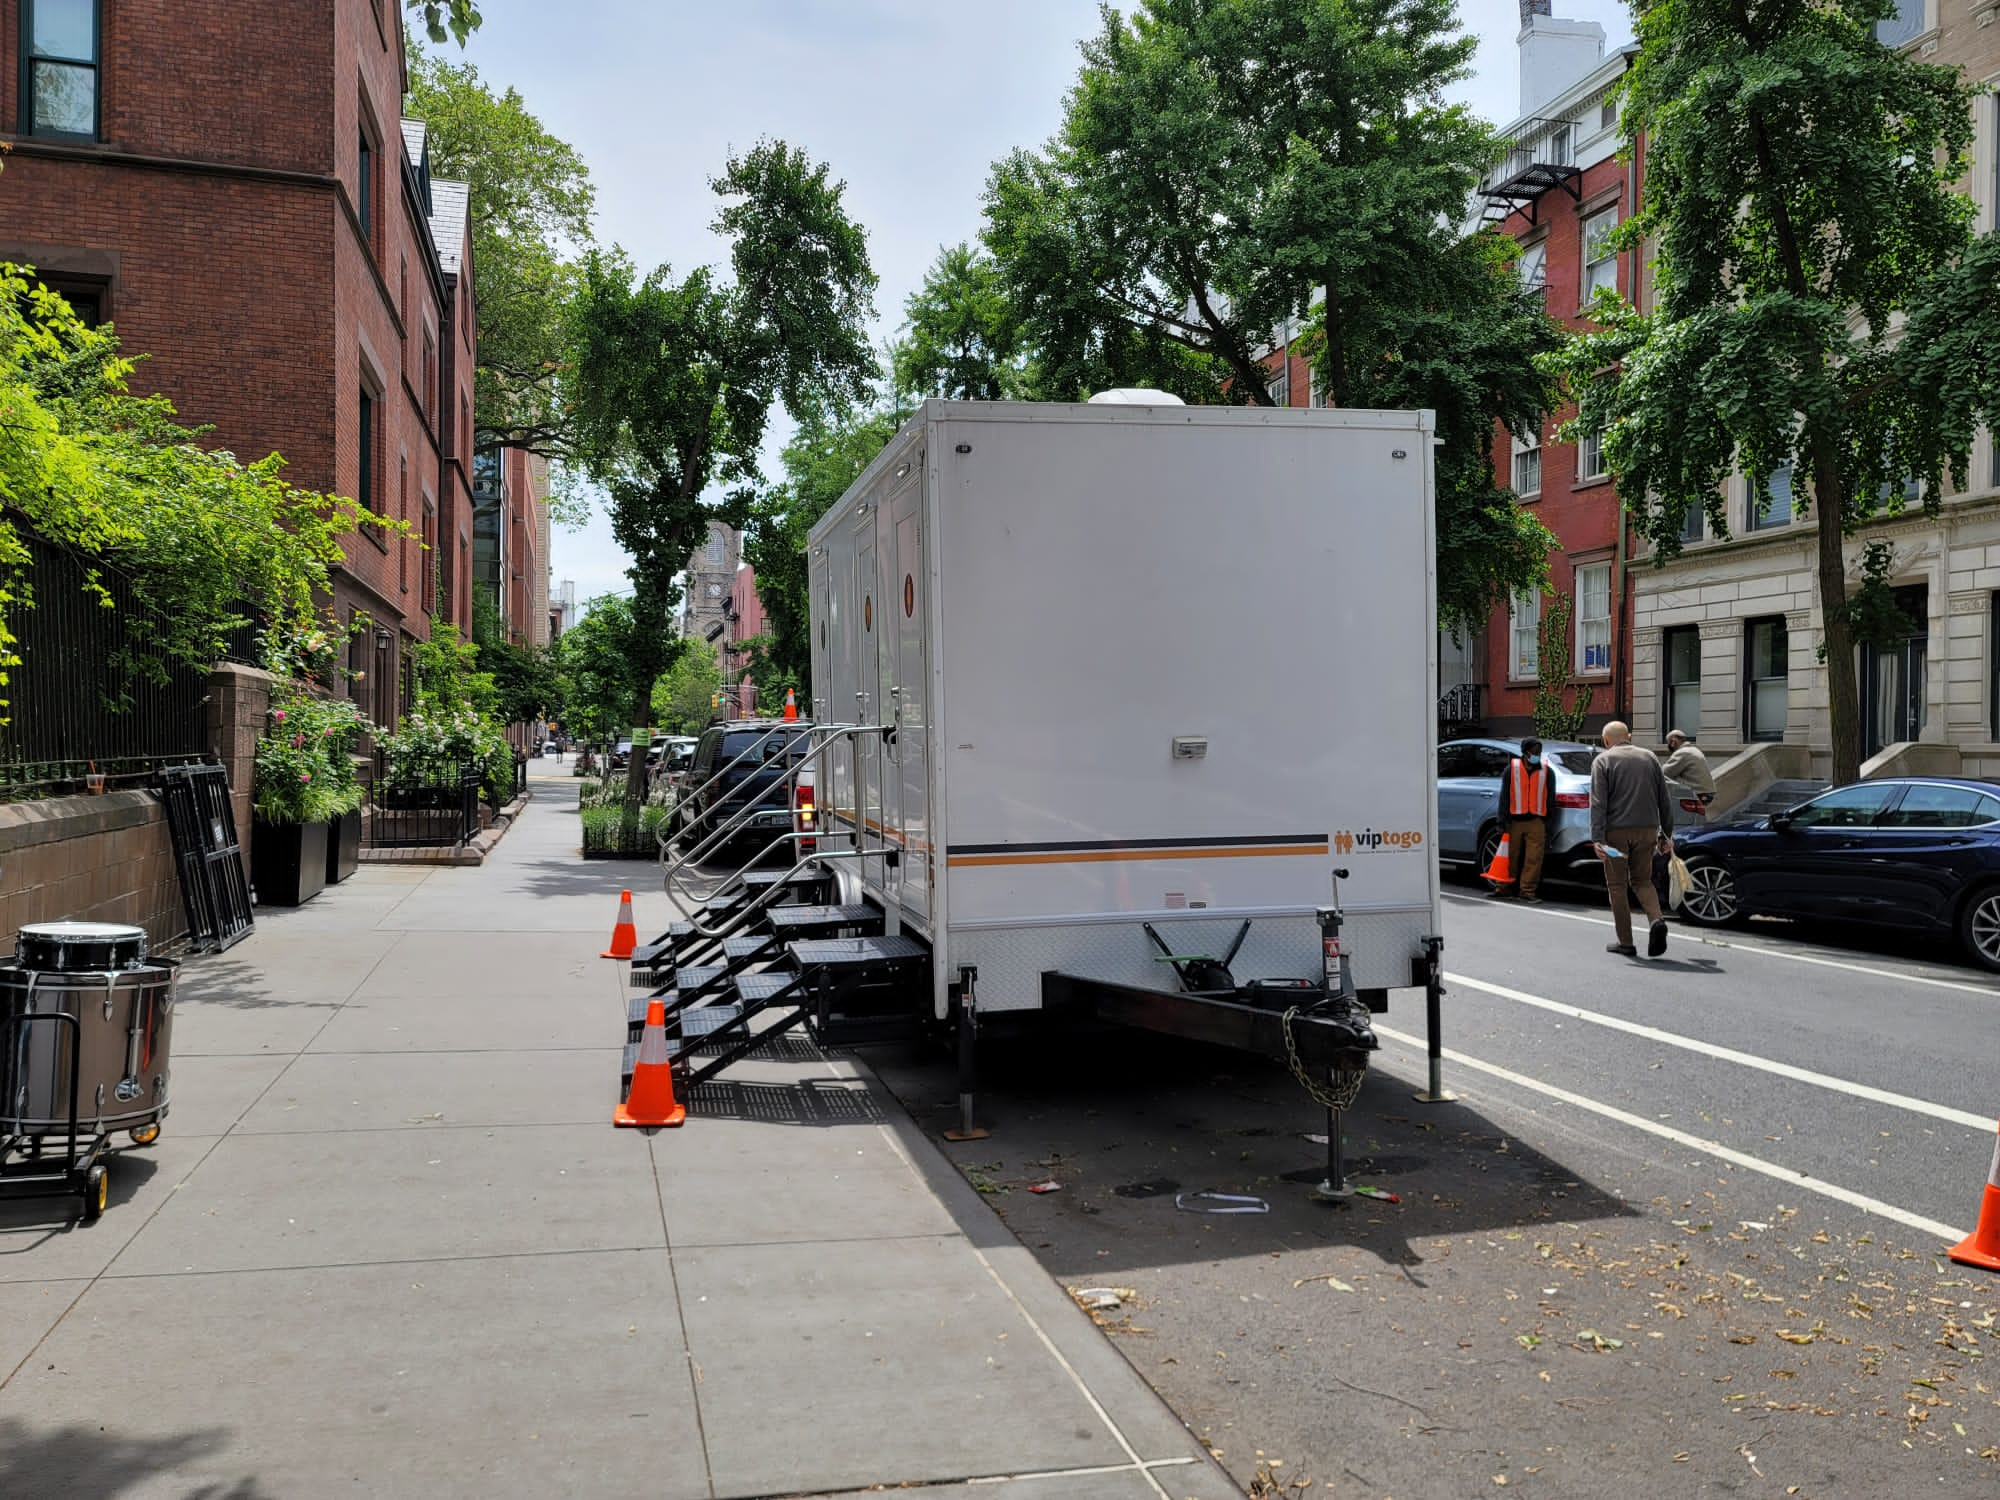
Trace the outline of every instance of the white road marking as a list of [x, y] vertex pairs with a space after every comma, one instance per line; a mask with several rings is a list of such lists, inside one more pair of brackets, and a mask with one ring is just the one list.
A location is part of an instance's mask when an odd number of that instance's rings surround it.
[[1988, 1134], [1996, 1130], [1996, 1119], [1829, 1075], [1740, 1051], [1456, 973], [1446, 973], [1447, 981], [1481, 992], [1789, 1079], [1917, 1113]]
[[[2000, 999], [2000, 988], [1970, 982], [1950, 980], [1815, 956], [1791, 950], [1690, 932], [1687, 928], [1677, 928], [1676, 940], [1698, 942], [1708, 946], [1740, 951], [1917, 984], [1975, 994], [1991, 999]], [[1616, 925], [1607, 917], [1598, 917], [1579, 912], [1553, 910], [1544, 906], [1523, 908], [1536, 916], [1553, 917], [1607, 927]]]
[[[1708, 1140], [1447, 1048], [1442, 1055], [1457, 1065], [1496, 1077], [1522, 1088], [1698, 1152], [1903, 1225], [1949, 1244], [1965, 1238], [1965, 1232], [1902, 1208]], [[1377, 1033], [1423, 1053], [1425, 1044], [1419, 1039], [1384, 1026], [1376, 1022]]]

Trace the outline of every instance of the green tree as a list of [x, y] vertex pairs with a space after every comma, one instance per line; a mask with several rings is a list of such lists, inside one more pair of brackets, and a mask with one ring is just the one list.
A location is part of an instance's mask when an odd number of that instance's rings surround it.
[[1079, 395], [1086, 384], [1157, 384], [1191, 399], [1269, 404], [1264, 351], [1286, 341], [1311, 361], [1323, 396], [1336, 406], [1434, 409], [1437, 413], [1438, 611], [1445, 624], [1476, 625], [1506, 596], [1545, 578], [1550, 535], [1494, 479], [1495, 430], [1526, 431], [1549, 405], [1552, 391], [1535, 358], [1556, 346], [1561, 330], [1510, 270], [1517, 251], [1497, 235], [1459, 233], [1467, 200], [1500, 146], [1490, 128], [1440, 95], [1466, 76], [1475, 41], [1457, 22], [1453, 0], [1145, 0], [1130, 19], [1107, 9], [1055, 138], [1039, 153], [1018, 152], [996, 167], [987, 192], [987, 237], [1050, 394]]
[[[0, 721], [4, 721], [6, 673], [19, 662], [8, 614], [35, 604], [23, 529], [83, 556], [113, 564], [132, 577], [135, 604], [127, 620], [126, 668], [162, 678], [173, 663], [205, 668], [219, 656], [233, 631], [256, 620], [276, 639], [325, 633], [318, 602], [327, 595], [331, 569], [345, 561], [340, 539], [366, 525], [398, 530], [347, 500], [296, 489], [285, 482], [279, 454], [244, 465], [229, 453], [203, 447], [204, 429], [184, 427], [164, 396], [133, 396], [127, 386], [134, 367], [109, 328], [86, 328], [65, 302], [18, 267], [0, 263]], [[97, 589], [92, 600], [109, 607], [110, 595]]]
[[670, 733], [685, 734], [698, 733], [715, 715], [714, 698], [724, 685], [713, 651], [700, 643], [690, 643], [661, 677], [654, 688], [653, 704], [655, 717]]
[[595, 191], [580, 153], [547, 131], [514, 88], [496, 94], [473, 67], [412, 50], [405, 111], [425, 122], [434, 174], [466, 181], [469, 191], [478, 344], [475, 374], [475, 446], [522, 446], [560, 461], [575, 458], [574, 421], [563, 385], [575, 361], [573, 311], [582, 281], [580, 259], [591, 243]]
[[1640, 52], [1625, 81], [1624, 130], [1646, 134], [1646, 199], [1620, 231], [1621, 244], [1657, 243], [1654, 308], [1644, 316], [1604, 298], [1599, 331], [1576, 339], [1556, 362], [1581, 400], [1571, 434], [1603, 433], [1606, 459], [1658, 563], [1677, 555], [1686, 515], [1697, 509], [1725, 536], [1724, 481], [1739, 467], [1764, 497], [1779, 465], [1795, 464], [1794, 504], [1814, 514], [1835, 782], [1858, 778], [1862, 745], [1855, 662], [1856, 625], [1882, 620], [1880, 569], [1851, 600], [1845, 540], [1881, 514], [1903, 510], [1907, 476], [1923, 481], [1922, 508], [1936, 513], [1947, 469], [1961, 488], [1977, 423], [2000, 410], [2000, 248], [1970, 239], [1971, 204], [1951, 186], [1965, 172], [1973, 94], [1953, 68], [1925, 65], [1876, 41], [1872, 23], [1895, 12], [1889, 0], [1662, 0], [1639, 12]]
[[[575, 737], [588, 741], [611, 741], [634, 723], [633, 711], [637, 690], [633, 665], [638, 626], [629, 598], [606, 596], [587, 601], [580, 621], [557, 640], [554, 651], [567, 687], [563, 708], [565, 726]], [[660, 656], [671, 663], [676, 647], [671, 641]], [[641, 712], [637, 720], [642, 723], [650, 716]]]
[[449, 35], [463, 47], [472, 32], [482, 25], [482, 17], [474, 0], [405, 0], [407, 11], [420, 16], [428, 36], [434, 43], [443, 44]]
[[537, 647], [513, 641], [490, 593], [483, 586], [474, 585], [473, 635], [479, 669], [492, 679], [495, 715], [506, 725], [558, 717], [566, 692], [566, 677], [553, 647]]
[[[867, 394], [876, 367], [864, 334], [876, 279], [868, 261], [864, 233], [845, 213], [844, 184], [783, 142], [764, 142], [730, 161], [711, 185], [723, 203], [713, 227], [731, 241], [731, 281], [702, 268], [677, 281], [664, 266], [640, 281], [619, 255], [591, 257], [578, 317], [579, 351], [575, 388], [582, 452], [608, 498], [614, 536], [629, 558], [634, 632], [632, 713], [650, 711], [653, 684], [670, 663], [671, 613], [681, 594], [678, 577], [713, 519], [744, 520], [758, 475], [756, 460], [772, 408], [780, 404], [803, 421], [833, 417]], [[626, 800], [635, 806], [643, 794], [643, 767], [629, 777]], [[723, 491], [711, 509], [711, 485]]]
[[1550, 741], [1574, 741], [1580, 736], [1594, 692], [1592, 684], [1580, 683], [1565, 703], [1565, 693], [1569, 693], [1572, 663], [1570, 630], [1574, 615], [1573, 596], [1557, 590], [1550, 598], [1545, 613], [1538, 626], [1538, 683], [1532, 709], [1536, 735]]
[[1028, 391], [1020, 322], [992, 256], [963, 242], [943, 248], [918, 290], [905, 301], [905, 325], [892, 349], [892, 383], [899, 396], [914, 399], [936, 396], [954, 400], [1020, 400]]
[[767, 631], [752, 651], [752, 672], [765, 705], [781, 700], [785, 686], [797, 688], [802, 705], [811, 699], [810, 612], [807, 537], [810, 530], [892, 438], [908, 413], [903, 408], [878, 405], [837, 419], [809, 418], [782, 450], [783, 481], [760, 491], [749, 507], [743, 552], [756, 574], [759, 597], [766, 615]]

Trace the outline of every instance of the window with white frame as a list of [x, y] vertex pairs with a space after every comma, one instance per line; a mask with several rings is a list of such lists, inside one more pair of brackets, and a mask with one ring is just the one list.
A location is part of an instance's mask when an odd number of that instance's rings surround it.
[[1520, 498], [1530, 498], [1540, 495], [1542, 479], [1542, 457], [1538, 432], [1527, 439], [1515, 438], [1512, 445], [1512, 471], [1513, 487]]
[[1291, 403], [1290, 361], [1288, 356], [1282, 358], [1272, 371], [1272, 377], [1267, 382], [1266, 388], [1272, 404], [1281, 407], [1289, 407]]
[[1929, 0], [1895, 0], [1895, 15], [1876, 21], [1876, 38], [1885, 46], [1898, 47], [1914, 39], [1926, 29]]
[[1694, 543], [1704, 539], [1705, 531], [1705, 512], [1700, 506], [1690, 505], [1683, 517], [1678, 538], [1684, 543]]
[[1608, 474], [1603, 451], [1603, 434], [1587, 434], [1580, 441], [1578, 447], [1578, 482], [1605, 478]]
[[1547, 163], [1553, 165], [1569, 165], [1571, 157], [1572, 127], [1566, 122], [1552, 129], [1548, 134], [1546, 156]]
[[1529, 290], [1540, 290], [1546, 286], [1546, 242], [1538, 242], [1523, 248], [1517, 266], [1522, 286]]
[[1766, 490], [1759, 493], [1754, 476], [1750, 481], [1750, 493], [1747, 508], [1747, 529], [1753, 531], [1776, 528], [1790, 524], [1795, 513], [1792, 489], [1793, 465], [1788, 461], [1777, 467], [1769, 477]]
[[1614, 206], [1584, 218], [1582, 229], [1584, 264], [1582, 283], [1582, 299], [1586, 304], [1600, 287], [1617, 290], [1616, 255], [1608, 242], [1618, 223], [1618, 208]]
[[1618, 103], [1612, 95], [1606, 95], [1601, 102], [1599, 109], [1599, 130], [1610, 130], [1616, 126], [1618, 118]]
[[1575, 572], [1575, 658], [1583, 674], [1608, 674], [1611, 669], [1611, 564], [1607, 562], [1579, 566]]
[[1510, 602], [1509, 619], [1509, 654], [1508, 675], [1511, 680], [1533, 680], [1539, 674], [1539, 629], [1541, 617], [1541, 595], [1537, 587], [1514, 596]]

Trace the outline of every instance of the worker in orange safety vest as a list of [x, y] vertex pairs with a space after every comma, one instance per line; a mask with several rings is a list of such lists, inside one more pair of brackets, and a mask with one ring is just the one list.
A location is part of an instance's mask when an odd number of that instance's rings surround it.
[[1514, 897], [1517, 886], [1519, 899], [1532, 905], [1541, 902], [1538, 893], [1547, 842], [1547, 821], [1555, 804], [1554, 770], [1543, 758], [1543, 744], [1538, 738], [1523, 739], [1520, 754], [1511, 761], [1502, 779], [1500, 815], [1508, 840], [1513, 880], [1496, 884], [1491, 894], [1502, 899]]

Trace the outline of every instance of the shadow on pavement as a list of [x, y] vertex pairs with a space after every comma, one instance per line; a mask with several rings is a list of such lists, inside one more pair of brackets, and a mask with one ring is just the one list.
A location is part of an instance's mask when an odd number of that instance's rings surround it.
[[[1284, 1067], [1263, 1059], [1134, 1032], [1047, 1029], [1015, 1036], [993, 1035], [982, 1044], [979, 1113], [990, 1138], [943, 1148], [1018, 1238], [1066, 1273], [1100, 1272], [1344, 1244], [1364, 1249], [1417, 1281], [1426, 1256], [1419, 1243], [1440, 1236], [1485, 1233], [1520, 1239], [1542, 1224], [1630, 1217], [1636, 1210], [1567, 1166], [1511, 1138], [1467, 1104], [1414, 1104], [1402, 1080], [1375, 1072], [1346, 1118], [1348, 1180], [1396, 1194], [1401, 1202], [1359, 1197], [1328, 1204], [1311, 1193], [1325, 1175], [1324, 1116]], [[872, 1048], [865, 1055], [870, 1065], [933, 1139], [957, 1124], [956, 1071], [944, 1049]], [[1248, 1213], [1194, 1212], [1187, 1193], [1245, 1194], [1266, 1206]], [[1026, 1190], [1047, 1180], [1061, 1186], [1043, 1195]]]
[[0, 1419], [0, 1495], [23, 1497], [71, 1497], [107, 1500], [143, 1487], [148, 1494], [171, 1495], [178, 1500], [276, 1500], [252, 1475], [231, 1481], [191, 1482], [182, 1488], [166, 1478], [222, 1451], [231, 1434], [220, 1428], [161, 1437], [123, 1437], [99, 1425], [36, 1429], [16, 1419]]
[[888, 1116], [875, 1096], [861, 1083], [843, 1079], [808, 1078], [785, 1084], [738, 1081], [724, 1076], [698, 1086], [690, 1092], [685, 1102], [691, 1117], [737, 1119], [759, 1123], [807, 1126], [838, 1126], [882, 1123]]
[[[89, 1235], [99, 1227], [82, 1223], [80, 1194], [66, 1193], [40, 1197], [8, 1198], [0, 1201], [0, 1257], [28, 1253], [58, 1237], [70, 1234]], [[142, 1149], [128, 1152], [113, 1151], [103, 1158], [109, 1165], [109, 1187], [104, 1223], [114, 1221], [120, 1207], [131, 1202], [160, 1169], [158, 1161]], [[13, 1493], [0, 1485], [0, 1498]]]

